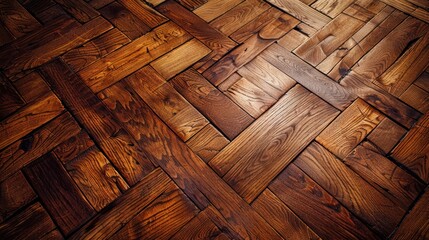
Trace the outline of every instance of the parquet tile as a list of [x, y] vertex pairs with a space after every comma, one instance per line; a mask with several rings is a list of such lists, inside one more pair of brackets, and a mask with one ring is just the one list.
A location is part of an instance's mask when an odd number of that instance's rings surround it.
[[384, 239], [413, 240], [428, 239], [429, 134], [429, 3], [425, 0], [63, 0], [0, 0], [0, 239], [310, 239]]

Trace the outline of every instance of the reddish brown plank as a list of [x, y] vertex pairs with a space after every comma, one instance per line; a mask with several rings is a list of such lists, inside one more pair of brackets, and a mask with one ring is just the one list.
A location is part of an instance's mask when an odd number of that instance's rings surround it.
[[406, 130], [388, 118], [384, 118], [374, 129], [367, 137], [369, 140], [382, 150], [385, 154], [389, 153], [405, 134]]
[[5, 26], [10, 33], [16, 38], [18, 38], [24, 35], [36, 30], [41, 27], [41, 25], [17, 0], [8, 0], [0, 2], [0, 20]]
[[37, 194], [44, 203], [48, 211], [63, 232], [67, 235], [75, 230], [92, 216], [95, 212], [94, 210], [73, 182], [60, 162], [51, 154], [47, 154], [23, 169], [30, 182]]
[[187, 145], [201, 158], [206, 162], [210, 160], [224, 147], [229, 143], [229, 140], [224, 137], [212, 124], [208, 124], [195, 135], [187, 141]]
[[[63, 63], [59, 61], [55, 61], [43, 67], [43, 72], [46, 79], [57, 93], [61, 96], [64, 103], [74, 115], [79, 123], [85, 126], [86, 130], [94, 139], [109, 159], [115, 166], [123, 177], [127, 180], [128, 184], [133, 185], [140, 180], [147, 174], [153, 170], [154, 166], [143, 154], [134, 139], [112, 118], [107, 109], [91, 90], [86, 86], [82, 80], [75, 74]], [[65, 77], [69, 81], [62, 81]]]
[[20, 96], [15, 88], [7, 78], [2, 74], [0, 74], [0, 102], [2, 103], [0, 106], [0, 119], [3, 119], [9, 115], [14, 112], [19, 108], [23, 106], [25, 103], [21, 96]]
[[174, 78], [171, 82], [177, 91], [181, 94], [210, 120], [230, 139], [234, 138], [250, 124], [253, 120], [250, 116], [214, 87], [202, 76], [194, 70], [188, 70]]
[[281, 200], [314, 231], [323, 239], [329, 239], [333, 238], [340, 239], [379, 239], [372, 231], [346, 208], [301, 170], [292, 163], [270, 185], [269, 189]]
[[54, 147], [80, 132], [80, 127], [68, 113], [64, 113], [48, 123], [42, 128], [38, 129], [32, 133], [29, 134], [0, 152], [0, 181], [2, 181], [26, 165], [52, 150]]
[[40, 75], [36, 72], [32, 72], [27, 75], [21, 78], [14, 82], [13, 83], [13, 84], [22, 97], [27, 103], [35, 101], [46, 94], [52, 90], [49, 87]]
[[168, 19], [151, 7], [142, 1], [138, 0], [117, 0], [135, 15], [144, 22], [151, 28], [153, 28], [167, 21]]
[[224, 180], [230, 184], [247, 202], [252, 202], [266, 187], [305, 147], [309, 143], [333, 120], [338, 113], [335, 109], [299, 85], [292, 89], [282, 98], [265, 114], [259, 118], [248, 128], [214, 158], [209, 163], [217, 172], [224, 176]]
[[81, 130], [77, 135], [73, 136], [66, 141], [61, 144], [54, 149], [53, 152], [59, 160], [65, 164], [69, 161], [73, 160], [76, 157], [81, 153], [85, 151], [95, 144], [94, 143], [87, 133], [83, 130]]

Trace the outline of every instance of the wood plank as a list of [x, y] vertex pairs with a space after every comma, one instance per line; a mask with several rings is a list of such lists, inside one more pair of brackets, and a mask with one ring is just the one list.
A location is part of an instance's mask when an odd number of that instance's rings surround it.
[[63, 240], [64, 238], [61, 233], [58, 229], [55, 229], [53, 230], [40, 238], [42, 240]]
[[49, 87], [40, 75], [40, 74], [36, 72], [32, 72], [27, 75], [13, 82], [13, 84], [19, 93], [22, 97], [27, 103], [35, 101], [40, 98], [49, 93], [51, 90]]
[[427, 72], [422, 73], [419, 77], [419, 78], [414, 81], [414, 84], [419, 87], [426, 91], [427, 92], [429, 92], [429, 72], [425, 71]]
[[277, 41], [278, 44], [289, 51], [291, 51], [291, 52], [308, 39], [308, 36], [307, 36], [299, 31], [292, 29], [294, 30], [289, 31], [286, 35]]
[[416, 109], [422, 113], [425, 113], [429, 111], [429, 94], [428, 92], [413, 84], [400, 96], [400, 99], [409, 105]]
[[171, 239], [175, 240], [188, 239], [218, 239], [222, 233], [219, 229], [211, 220], [205, 213], [200, 212], [199, 214], [190, 221], [174, 235]]
[[[122, 229], [113, 235], [111, 239], [121, 240], [122, 239], [168, 239], [196, 215], [199, 211], [197, 207], [173, 184], [169, 184], [171, 185], [156, 199], [122, 228]], [[168, 223], [168, 227], [164, 226]]]
[[354, 2], [353, 0], [340, 1], [338, 0], [318, 0], [312, 4], [311, 3], [311, 7], [323, 13], [332, 18], [336, 17], [345, 10], [348, 6]]
[[238, 194], [244, 198], [247, 202], [251, 202], [264, 190], [274, 177], [280, 173], [335, 117], [338, 113], [335, 109], [299, 85], [293, 88], [268, 111], [258, 119], [231, 143], [226, 147], [214, 158], [209, 163], [220, 175], [224, 175], [224, 180], [230, 184]]
[[0, 184], [0, 207], [0, 222], [2, 222], [9, 217], [15, 212], [28, 204], [36, 198], [36, 196], [33, 190], [25, 178], [23, 174], [19, 171], [12, 175], [2, 182]]
[[51, 154], [47, 154], [40, 158], [23, 169], [23, 171], [29, 180], [35, 191], [42, 201], [50, 214], [64, 234], [68, 235], [89, 219], [95, 212], [94, 210], [73, 182], [60, 162]]
[[343, 57], [329, 73], [329, 76], [333, 79], [338, 81], [339, 80], [346, 75], [347, 75], [355, 63], [359, 61], [361, 57], [365, 55], [369, 51], [380, 41], [386, 36], [406, 18], [406, 15], [398, 11], [394, 11], [391, 15], [382, 22], [370, 33], [366, 36], [354, 47]]
[[244, 78], [242, 78], [234, 83], [225, 93], [225, 95], [230, 97], [230, 98], [254, 118], [257, 118], [276, 102], [276, 99], [273, 98], [261, 89], [255, 85], [251, 82]]
[[331, 18], [317, 11], [299, 0], [269, 0], [267, 1], [276, 6], [287, 13], [290, 14], [299, 20], [311, 26], [316, 29], [320, 29], [330, 22]]
[[242, 66], [250, 61], [263, 51], [266, 48], [280, 38], [299, 23], [297, 20], [287, 15], [282, 15], [279, 19], [267, 25], [256, 34], [249, 38], [242, 44], [226, 55], [215, 64], [204, 72], [203, 76], [207, 78], [212, 83], [217, 86], [228, 78], [228, 77]]
[[91, 41], [81, 46], [67, 52], [61, 58], [75, 71], [79, 71], [94, 62], [98, 59], [112, 52], [130, 42], [129, 38], [116, 28], [111, 30]]
[[[118, 119], [132, 119], [140, 124], [127, 124], [131, 132], [135, 132], [139, 134], [140, 143], [148, 156], [160, 165], [173, 179], [182, 190], [200, 209], [208, 206], [208, 200], [217, 208], [224, 218], [229, 219], [232, 229], [244, 238], [258, 238], [267, 237], [271, 239], [280, 239], [276, 232], [255, 212], [209, 167], [199, 158], [182, 142], [178, 138], [142, 101], [133, 96], [128, 92], [133, 91], [127, 85], [120, 93], [110, 96], [112, 102], [116, 102], [116, 105], [110, 105], [113, 112]], [[125, 111], [120, 109], [128, 109]], [[124, 107], [131, 106], [132, 108]]]
[[55, 228], [55, 226], [50, 217], [40, 203], [36, 203], [25, 209], [25, 210], [8, 221], [0, 225], [0, 235], [5, 239], [33, 239], [38, 238], [49, 232]]
[[59, 145], [53, 150], [53, 152], [58, 159], [64, 164], [72, 160], [80, 154], [82, 153], [91, 147], [94, 146], [94, 143], [90, 137], [86, 132], [85, 130], [81, 130], [77, 135], [70, 137], [70, 138]]
[[152, 29], [145, 24], [146, 23], [136, 16], [121, 4], [116, 1], [100, 9], [100, 14], [108, 20], [118, 29], [129, 38], [133, 40], [143, 35]]
[[341, 81], [341, 85], [350, 92], [358, 96], [384, 114], [399, 123], [403, 126], [407, 128], [411, 128], [421, 115], [420, 113], [386, 92], [372, 83], [367, 79], [363, 78], [352, 71]]
[[113, 2], [115, 1], [113, 0], [88, 0], [87, 2], [94, 8], [98, 10], [99, 9], [100, 9]]
[[429, 165], [429, 113], [426, 113], [407, 134], [402, 140], [395, 148], [392, 152], [391, 156], [416, 174], [424, 181], [427, 183], [429, 182], [429, 170], [427, 166]]
[[[141, 211], [164, 192], [172, 184], [170, 179], [161, 169], [157, 168], [145, 177], [132, 188], [128, 191], [120, 198], [113, 202], [106, 210], [101, 212], [93, 218], [72, 235], [71, 234], [70, 239], [99, 238], [106, 239], [112, 236]], [[121, 219], [121, 222], [116, 220]]]
[[338, 116], [316, 139], [321, 144], [331, 152], [341, 159], [347, 156], [384, 118], [385, 117], [369, 105], [364, 101], [358, 98], [355, 102]]
[[8, 32], [12, 34], [16, 39], [23, 36], [40, 28], [41, 24], [16, 0], [9, 0], [7, 1], [2, 1], [0, 4], [0, 20], [5, 27], [7, 28]]
[[78, 73], [93, 92], [98, 92], [111, 85], [137, 70], [155, 59], [185, 42], [191, 38], [189, 34], [172, 22], [167, 22], [129, 44], [97, 61], [82, 70]]
[[18, 51], [13, 52], [13, 57], [7, 65], [1, 64], [1, 67], [5, 67], [5, 73], [7, 76], [14, 75], [19, 72], [22, 71], [37, 67], [49, 61], [67, 51], [75, 47], [87, 42], [93, 38], [102, 34], [113, 27], [104, 18], [98, 17], [79, 27], [78, 27], [62, 36], [55, 39], [37, 48], [31, 50], [22, 54]]
[[252, 207], [263, 217], [281, 234], [284, 239], [298, 240], [307, 239], [320, 239], [320, 237], [311, 230], [299, 217], [295, 215], [293, 211], [289, 208], [276, 196], [268, 189], [267, 189], [262, 192], [262, 194], [252, 203]]
[[210, 25], [224, 34], [228, 36], [230, 35], [243, 26], [251, 21], [259, 15], [263, 13], [264, 11], [268, 10], [269, 6], [265, 1], [259, 0], [246, 0], [225, 13], [214, 20], [210, 22]]
[[[245, 111], [240, 108], [208, 82], [205, 78], [195, 71], [191, 70], [187, 70], [187, 71], [179, 75], [170, 81], [176, 90], [180, 93], [203, 114], [229, 138], [227, 139], [233, 139], [250, 124], [253, 120]], [[219, 109], [223, 109], [220, 113]]]
[[199, 41], [194, 38], [189, 41], [178, 47], [170, 52], [150, 63], [150, 64], [164, 79], [168, 80], [192, 65], [199, 60], [211, 52], [211, 50]]
[[193, 11], [196, 15], [203, 19], [204, 21], [209, 22], [218, 17], [221, 15], [234, 7], [244, 1], [245, 0], [232, 0], [228, 1], [218, 0], [211, 0], [209, 1]]
[[287, 91], [295, 85], [296, 81], [291, 78], [262, 58], [261, 57], [257, 57], [237, 71], [238, 73], [245, 78], [263, 90], [271, 96], [277, 100]]
[[251, 20], [253, 21], [248, 22], [238, 29], [231, 34], [230, 33], [230, 38], [239, 43], [242, 43], [247, 39], [258, 32], [264, 27], [271, 22], [280, 17], [283, 13], [279, 10], [275, 8], [271, 7], [269, 7], [269, 9], [265, 11], [253, 19]]
[[389, 198], [404, 210], [407, 210], [424, 188], [424, 185], [415, 178], [388, 159], [377, 153], [362, 146], [358, 146], [344, 159], [344, 163], [381, 192], [382, 193]]
[[322, 187], [352, 212], [369, 224], [372, 228], [386, 237], [390, 235], [400, 221], [402, 217], [407, 211], [401, 209], [391, 200], [385, 196], [349, 168], [325, 148], [317, 143], [313, 142], [310, 146], [305, 149], [293, 163], [297, 166]]
[[154, 28], [166, 22], [168, 19], [151, 7], [149, 6], [145, 3], [139, 0], [118, 0], [118, 3], [119, 2], [135, 15], [144, 22], [151, 28]]
[[[269, 189], [281, 200], [299, 217], [319, 236], [323, 239], [379, 239], [372, 231], [346, 208], [332, 196], [328, 193], [319, 185], [292, 163], [270, 184]], [[318, 218], [318, 222], [313, 220]], [[335, 228], [332, 227], [334, 224]]]
[[129, 187], [125, 181], [111, 164], [110, 162], [97, 148], [93, 147], [80, 155], [75, 159], [67, 163], [66, 169], [70, 176], [81, 190], [88, 201], [96, 211], [100, 211], [114, 200], [122, 195]]
[[[417, 19], [409, 17], [397, 27], [389, 34], [376, 46], [363, 57], [353, 69], [353, 71], [360, 75], [361, 77], [369, 79], [372, 81], [376, 80], [386, 70], [399, 58], [405, 54], [407, 49], [413, 45], [415, 41], [425, 35], [429, 30], [429, 25]], [[395, 47], [390, 44], [393, 41], [395, 42]]]
[[14, 112], [25, 104], [24, 99], [20, 96], [15, 88], [7, 78], [2, 74], [0, 74], [0, 90], [1, 94], [0, 97], [0, 101], [2, 104], [0, 106], [0, 119], [2, 120], [6, 117]]
[[51, 120], [63, 112], [64, 108], [59, 99], [55, 95], [51, 93], [46, 95], [42, 98], [37, 101], [27, 105], [15, 113], [4, 120], [0, 124], [0, 149], [2, 149], [44, 124]]
[[[116, 121], [111, 118], [107, 109], [83, 82], [79, 77], [75, 74], [63, 63], [56, 61], [42, 67], [45, 78], [60, 96], [65, 104], [80, 124], [82, 124], [108, 158], [115, 166], [120, 173], [126, 180], [129, 185], [133, 185], [154, 169], [153, 164], [142, 154], [140, 149], [135, 141]], [[69, 81], [62, 81], [65, 77]]]
[[85, 23], [99, 16], [99, 13], [83, 0], [70, 1], [62, 0], [54, 0], [64, 9], [75, 18], [79, 21], [83, 23]]
[[405, 134], [406, 130], [388, 118], [384, 118], [373, 130], [367, 137], [368, 141], [369, 140], [382, 150], [385, 154], [389, 153]]
[[261, 54], [261, 57], [302, 85], [338, 109], [343, 110], [356, 98], [356, 96], [318, 71], [305, 62], [277, 44], [274, 44]]
[[217, 153], [227, 145], [230, 141], [223, 136], [213, 125], [209, 124], [187, 141], [187, 145], [202, 159], [206, 162], [210, 161]]
[[184, 29], [201, 42], [208, 47], [213, 50], [211, 57], [214, 61], [218, 60], [231, 49], [236, 46], [236, 43], [212, 27], [206, 22], [191, 12], [187, 10], [173, 0], [169, 0], [158, 6], [157, 9], [158, 11], [170, 19]]
[[178, 0], [176, 1], [185, 7], [189, 10], [191, 11], [195, 9], [208, 2], [208, 0]]
[[393, 240], [406, 239], [415, 240], [420, 239], [424, 239], [429, 238], [429, 211], [427, 207], [429, 203], [429, 192], [427, 187], [425, 192], [411, 211], [406, 217], [402, 223], [392, 237]]
[[0, 168], [0, 182], [6, 179], [26, 165], [50, 151], [59, 144], [70, 138], [70, 137], [75, 135], [80, 131], [80, 127], [67, 112], [47, 123], [43, 128], [38, 129], [32, 133], [29, 134], [0, 152], [0, 157], [1, 161]]
[[296, 49], [294, 51], [295, 54], [312, 65], [315, 66], [322, 62], [322, 61], [339, 47], [359, 29], [363, 26], [363, 22], [354, 18], [344, 14], [340, 14], [340, 15], [327, 24], [327, 25], [304, 43]]

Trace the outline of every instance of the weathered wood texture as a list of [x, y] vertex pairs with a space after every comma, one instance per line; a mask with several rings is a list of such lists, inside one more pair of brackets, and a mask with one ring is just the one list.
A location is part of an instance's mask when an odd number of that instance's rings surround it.
[[0, 239], [333, 239], [428, 239], [429, 137], [429, 6], [426, 0], [68, 0], [0, 0]]

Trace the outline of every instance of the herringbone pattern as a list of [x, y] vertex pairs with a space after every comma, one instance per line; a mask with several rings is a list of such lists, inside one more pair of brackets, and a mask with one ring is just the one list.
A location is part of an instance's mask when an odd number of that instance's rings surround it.
[[424, 0], [74, 0], [1, 0], [0, 8], [0, 239], [343, 239], [429, 239], [429, 2]]

